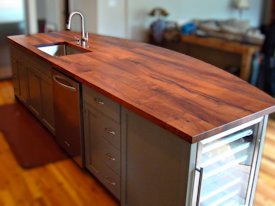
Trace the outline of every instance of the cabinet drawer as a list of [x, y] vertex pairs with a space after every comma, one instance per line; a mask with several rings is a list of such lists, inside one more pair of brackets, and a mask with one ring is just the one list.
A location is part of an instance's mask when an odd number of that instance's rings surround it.
[[111, 119], [103, 115], [101, 115], [99, 119], [98, 130], [98, 134], [99, 138], [105, 139], [105, 140], [118, 149], [120, 149], [120, 125]]
[[106, 165], [119, 175], [120, 175], [120, 151], [115, 148], [109, 143], [104, 139], [101, 142], [102, 146], [101, 147], [102, 149], [100, 151], [102, 157], [101, 158]]
[[98, 110], [104, 114], [108, 116], [114, 120], [118, 122], [120, 121], [120, 108], [119, 104], [116, 103], [98, 92], [84, 85], [83, 88], [83, 98], [86, 103], [94, 107]]
[[106, 168], [102, 174], [102, 183], [116, 196], [119, 200], [120, 198], [120, 176], [113, 172], [113, 171], [106, 167]]
[[94, 174], [106, 187], [113, 195], [119, 199], [120, 199], [120, 176], [118, 175], [106, 166], [104, 165], [100, 165], [100, 167], [95, 169], [98, 171], [95, 173]]

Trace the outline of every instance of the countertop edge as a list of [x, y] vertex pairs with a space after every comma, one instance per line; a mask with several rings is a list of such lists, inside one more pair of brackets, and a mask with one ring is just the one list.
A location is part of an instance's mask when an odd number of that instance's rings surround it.
[[249, 115], [237, 120], [231, 122], [221, 126], [200, 134], [193, 137], [190, 143], [195, 143], [215, 135], [221, 132], [228, 130], [245, 123], [253, 120], [270, 114], [274, 112], [275, 112], [275, 106], [273, 106], [266, 109], [253, 114]]

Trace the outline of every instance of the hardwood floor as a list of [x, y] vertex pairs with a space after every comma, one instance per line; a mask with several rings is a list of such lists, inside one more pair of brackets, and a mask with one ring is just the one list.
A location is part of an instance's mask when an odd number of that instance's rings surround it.
[[275, 151], [275, 120], [270, 120], [268, 125], [266, 137], [264, 147], [262, 159], [257, 187], [254, 205], [257, 206], [274, 206], [275, 204]]
[[[78, 168], [74, 163], [69, 160], [60, 161], [55, 163], [49, 164], [45, 166], [27, 170], [22, 169], [17, 163], [12, 154], [9, 147], [1, 133], [0, 134], [0, 206], [35, 205], [39, 206], [50, 205], [64, 205], [68, 206], [72, 205], [77, 206], [83, 205], [96, 206], [118, 206], [118, 204], [98, 182], [87, 173]], [[270, 119], [268, 126], [266, 139], [260, 171], [255, 200], [255, 206], [275, 206], [275, 156], [273, 151], [275, 151], [275, 121]], [[0, 105], [12, 103], [14, 100], [12, 84], [8, 81], [0, 82]]]
[[[80, 169], [70, 160], [66, 160], [46, 165], [46, 166], [26, 170], [21, 168], [17, 163], [13, 156], [11, 151], [2, 134], [0, 133], [0, 202], [0, 206], [30, 206], [34, 205], [41, 206], [47, 206], [51, 205], [56, 206], [62, 205], [71, 206], [79, 206], [83, 205], [96, 206], [117, 206], [118, 204], [100, 184], [86, 172], [84, 172]], [[11, 103], [14, 101], [12, 84], [7, 81], [3, 82], [0, 82], [0, 105]]]

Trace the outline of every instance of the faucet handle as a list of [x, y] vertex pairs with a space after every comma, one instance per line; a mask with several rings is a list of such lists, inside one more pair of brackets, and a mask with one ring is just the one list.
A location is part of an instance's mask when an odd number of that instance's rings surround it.
[[78, 37], [74, 36], [73, 37], [76, 42], [76, 44], [80, 45], [80, 39]]
[[89, 39], [89, 33], [87, 31], [85, 34], [85, 41], [88, 41]]

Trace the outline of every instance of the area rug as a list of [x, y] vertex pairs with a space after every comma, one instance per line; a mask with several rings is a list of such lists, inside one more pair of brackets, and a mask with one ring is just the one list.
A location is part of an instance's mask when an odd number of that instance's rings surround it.
[[0, 130], [3, 134], [9, 146], [17, 161], [22, 167], [27, 168], [31, 168], [41, 166], [50, 163], [68, 158], [65, 154], [59, 147], [54, 140], [54, 136], [26, 109], [24, 105], [19, 102], [15, 102], [15, 103], [7, 105], [0, 106]]

